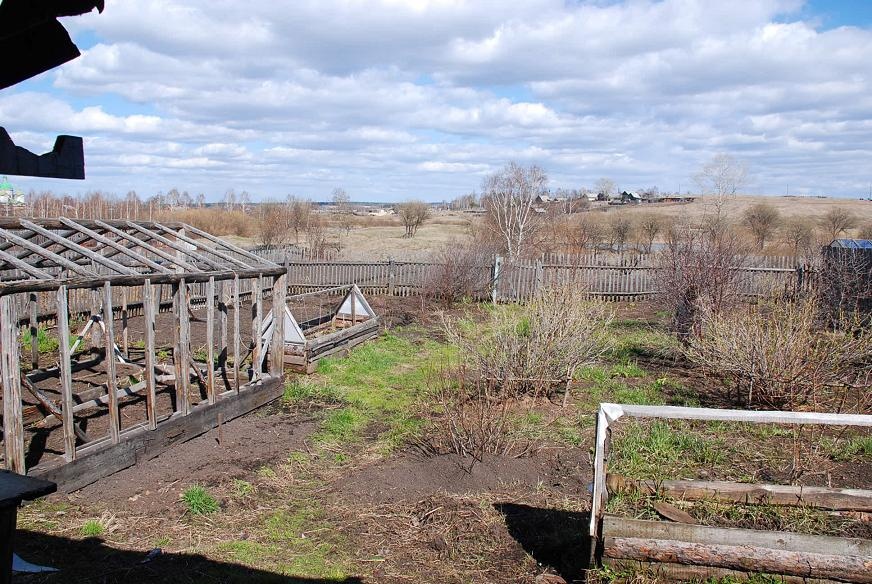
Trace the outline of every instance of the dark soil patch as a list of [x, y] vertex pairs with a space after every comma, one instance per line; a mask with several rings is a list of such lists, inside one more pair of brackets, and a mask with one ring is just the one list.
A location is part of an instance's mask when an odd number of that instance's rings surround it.
[[548, 449], [523, 458], [488, 456], [470, 466], [470, 459], [451, 454], [433, 456], [409, 452], [353, 472], [334, 488], [340, 496], [349, 500], [383, 503], [402, 501], [416, 501], [439, 492], [461, 495], [510, 489], [534, 490], [544, 488], [569, 496], [587, 498], [590, 473], [586, 452], [581, 449]]
[[162, 455], [119, 472], [81, 490], [70, 496], [74, 502], [98, 501], [119, 510], [131, 513], [145, 513], [159, 515], [169, 510], [178, 511], [179, 493], [192, 484], [211, 486], [251, 476], [262, 466], [285, 460], [291, 451], [305, 449], [304, 441], [316, 428], [316, 423], [308, 419], [302, 419], [278, 412], [265, 413], [261, 410], [231, 421], [183, 444], [177, 445]]

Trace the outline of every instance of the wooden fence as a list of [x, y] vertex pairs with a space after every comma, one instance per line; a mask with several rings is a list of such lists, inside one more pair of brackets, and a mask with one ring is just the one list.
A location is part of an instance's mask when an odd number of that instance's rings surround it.
[[[526, 302], [533, 298], [537, 291], [546, 286], [572, 284], [593, 294], [612, 301], [637, 300], [657, 293], [656, 263], [653, 254], [597, 254], [574, 256], [553, 254], [530, 260], [509, 261], [497, 256], [487, 265], [469, 266], [464, 268], [481, 272], [476, 280], [486, 283], [479, 295], [501, 302]], [[278, 263], [287, 263], [289, 267], [289, 293], [299, 293], [321, 288], [357, 284], [367, 295], [420, 296], [438, 281], [445, 271], [444, 264], [419, 261], [392, 261], [313, 260], [282, 257], [280, 249], [256, 253]], [[756, 295], [767, 293], [775, 287], [781, 289], [802, 286], [808, 271], [801, 261], [792, 257], [751, 257], [735, 268], [740, 274], [739, 283], [741, 294]]]

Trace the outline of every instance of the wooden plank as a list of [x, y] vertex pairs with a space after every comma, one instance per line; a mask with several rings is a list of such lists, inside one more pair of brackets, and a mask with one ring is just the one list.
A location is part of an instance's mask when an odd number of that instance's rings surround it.
[[228, 292], [228, 286], [222, 281], [217, 282], [218, 312], [218, 321], [220, 345], [219, 346], [219, 364], [226, 378], [226, 362], [228, 354], [228, 305], [229, 301]]
[[174, 316], [176, 320], [173, 357], [175, 377], [176, 411], [183, 415], [187, 415], [190, 409], [189, 390], [189, 376], [188, 372], [190, 347], [190, 329], [187, 299], [187, 286], [184, 279], [174, 289]]
[[103, 322], [105, 329], [104, 339], [105, 343], [105, 356], [104, 361], [107, 378], [106, 382], [108, 393], [109, 423], [109, 436], [112, 443], [117, 444], [120, 438], [120, 414], [117, 393], [117, 384], [114, 327], [114, 323], [112, 303], [112, 288], [110, 283], [106, 282], [104, 286], [103, 305]]
[[252, 380], [260, 379], [262, 373], [261, 358], [263, 349], [262, 342], [261, 326], [263, 315], [262, 303], [263, 299], [262, 291], [263, 285], [262, 276], [252, 280], [252, 327], [251, 331], [252, 339], [252, 355], [251, 360]]
[[152, 284], [147, 279], [143, 289], [143, 298], [145, 337], [145, 364], [144, 379], [146, 386], [146, 405], [148, 424], [149, 429], [154, 429], [157, 423], [156, 408], [156, 390], [155, 367], [156, 356], [155, 339], [155, 304]]
[[[656, 582], [745, 582], [759, 575], [755, 572], [734, 570], [709, 566], [696, 566], [665, 562], [659, 563], [620, 559], [604, 558], [604, 563], [617, 571], [635, 574], [643, 574], [648, 577], [656, 578]], [[782, 584], [838, 584], [836, 580], [783, 575], [774, 576], [768, 575], [766, 581], [772, 581]]]
[[53, 232], [43, 228], [26, 220], [21, 220], [21, 224], [52, 241], [59, 244], [68, 249], [75, 252], [120, 274], [137, 274], [134, 270], [94, 252], [87, 248], [76, 243]]
[[3, 428], [6, 468], [18, 474], [25, 474], [25, 459], [22, 402], [18, 348], [18, 333], [17, 318], [13, 298], [5, 296], [0, 298], [0, 381], [3, 391]]
[[59, 364], [62, 422], [64, 442], [64, 455], [67, 462], [76, 459], [76, 435], [74, 426], [72, 380], [70, 346], [69, 342], [70, 334], [68, 315], [68, 304], [67, 289], [61, 285], [56, 294], [57, 320], [57, 329], [59, 349]]
[[121, 297], [122, 302], [121, 311], [122, 339], [122, 351], [125, 359], [129, 358], [129, 345], [128, 322], [128, 287], [122, 288]]
[[[62, 217], [58, 220], [63, 224], [69, 227], [85, 234], [92, 239], [123, 254], [141, 264], [159, 272], [168, 272], [167, 268], [150, 259], [146, 256], [138, 253], [129, 248], [118, 243], [104, 236], [93, 230], [86, 227], [75, 221]], [[107, 229], [107, 231], [114, 229], [107, 225], [111, 229]]]
[[240, 348], [241, 342], [240, 319], [241, 304], [240, 301], [240, 284], [239, 277], [235, 276], [233, 280], [234, 327], [233, 352], [234, 385], [237, 392], [240, 390]]
[[238, 394], [234, 392], [222, 394], [216, 404], [204, 404], [195, 408], [189, 416], [176, 415], [159, 423], [156, 430], [148, 430], [144, 424], [123, 432], [123, 441], [116, 445], [104, 442], [80, 449], [79, 458], [72, 463], [47, 465], [32, 469], [31, 475], [56, 482], [61, 493], [69, 493], [139, 462], [153, 458], [178, 443], [184, 442], [202, 434], [217, 426], [219, 415], [224, 423], [249, 412], [281, 396], [284, 387], [280, 379], [266, 377], [259, 382], [248, 387]]
[[867, 427], [872, 427], [872, 415], [822, 413], [814, 412], [764, 411], [756, 411], [674, 406], [647, 406], [603, 403], [600, 407], [611, 411], [610, 419], [614, 420], [624, 415], [641, 418], [658, 418], [709, 421], [735, 421], [755, 423], [790, 424], [845, 425]]
[[661, 481], [637, 481], [617, 475], [607, 474], [607, 485], [610, 493], [640, 490], [647, 493], [687, 500], [713, 500], [749, 504], [768, 504], [775, 505], [808, 506], [834, 510], [848, 510], [872, 512], [872, 490], [852, 489], [841, 489], [807, 486], [794, 486], [763, 484], [750, 484], [720, 481], [665, 480]]
[[215, 283], [214, 279], [210, 279], [207, 285], [206, 296], [206, 332], [207, 362], [206, 381], [207, 399], [210, 404], [214, 404], [216, 400], [215, 375], [214, 344], [214, 321]]
[[285, 330], [286, 282], [286, 275], [282, 275], [275, 278], [273, 286], [272, 306], [273, 322], [273, 332], [271, 342], [269, 371], [271, 375], [281, 377], [283, 373], [283, 361]]
[[28, 295], [30, 312], [29, 323], [29, 330], [31, 337], [31, 369], [35, 370], [39, 368], [38, 317], [39, 310], [36, 293], [32, 293]]

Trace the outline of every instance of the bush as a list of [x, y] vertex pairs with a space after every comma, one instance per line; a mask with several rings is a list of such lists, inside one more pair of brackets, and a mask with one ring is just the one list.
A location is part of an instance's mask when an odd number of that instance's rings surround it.
[[447, 306], [464, 299], [481, 299], [487, 297], [491, 282], [492, 254], [476, 243], [463, 243], [451, 242], [435, 253], [430, 262], [437, 264], [427, 275], [424, 286], [428, 296]]
[[218, 511], [220, 507], [215, 498], [203, 487], [195, 484], [184, 491], [181, 498], [187, 509], [193, 515], [204, 515], [213, 513]]
[[824, 330], [818, 325], [819, 305], [816, 297], [791, 300], [771, 300], [748, 306], [740, 306], [728, 311], [716, 311], [707, 306], [701, 309], [702, 332], [699, 336], [691, 337], [685, 351], [688, 358], [713, 375], [732, 382], [734, 394], [728, 397], [746, 406], [793, 410], [809, 407], [818, 410], [868, 412], [870, 403], [868, 392], [872, 360], [872, 331], [847, 324], [834, 331]]
[[462, 329], [450, 319], [444, 319], [444, 328], [447, 338], [459, 347], [466, 358], [471, 372], [487, 382], [493, 381], [503, 390], [515, 395], [527, 394], [534, 398], [564, 388], [568, 393], [568, 383], [579, 368], [595, 363], [610, 347], [611, 339], [607, 329], [614, 315], [604, 302], [580, 298], [577, 287], [547, 288], [525, 307], [501, 306], [494, 309], [481, 334]]

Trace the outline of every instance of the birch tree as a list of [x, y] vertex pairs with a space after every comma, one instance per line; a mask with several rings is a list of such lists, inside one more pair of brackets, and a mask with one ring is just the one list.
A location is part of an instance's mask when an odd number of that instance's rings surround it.
[[547, 176], [542, 169], [534, 165], [526, 167], [510, 162], [506, 167], [485, 179], [482, 186], [482, 203], [485, 208], [490, 226], [499, 237], [510, 259], [515, 259], [521, 256], [529, 247], [541, 225], [541, 221], [534, 208], [534, 203], [537, 196], [546, 192]]

